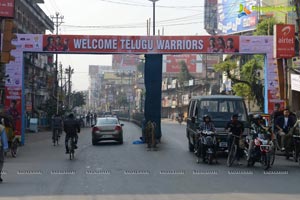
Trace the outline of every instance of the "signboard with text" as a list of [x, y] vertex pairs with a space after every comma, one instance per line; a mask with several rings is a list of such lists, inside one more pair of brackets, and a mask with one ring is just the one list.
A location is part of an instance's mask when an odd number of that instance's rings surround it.
[[119, 36], [97, 35], [61, 35], [57, 36], [53, 35], [44, 35], [43, 42], [43, 51], [51, 52], [72, 53], [98, 53], [113, 54], [117, 53], [140, 54], [154, 54], [159, 53], [163, 54], [174, 53], [178, 53], [182, 54], [187, 53], [239, 53], [239, 36], [220, 36], [216, 37], [206, 36]]
[[[5, 110], [14, 116], [16, 130], [21, 132], [24, 142], [25, 134], [25, 114], [26, 108], [24, 72], [24, 58], [23, 54], [26, 52], [57, 53], [92, 54], [164, 54], [168, 55], [173, 54], [174, 59], [177, 55], [191, 54], [211, 54], [207, 56], [230, 53], [247, 54], [255, 54], [260, 53], [266, 55], [264, 84], [265, 86], [265, 113], [272, 109], [273, 103], [281, 101], [278, 97], [278, 75], [276, 71], [276, 65], [274, 61], [273, 50], [273, 36], [212, 36], [139, 36], [79, 35], [57, 35], [25, 34], [17, 34], [17, 38], [12, 43], [18, 48], [13, 50], [12, 54], [16, 59], [5, 65], [6, 71], [5, 94], [6, 98], [5, 103]], [[194, 60], [190, 58], [190, 62], [198, 64], [202, 62], [199, 57]], [[171, 87], [175, 88], [177, 82], [173, 81]], [[31, 109], [29, 104], [26, 109]], [[177, 104], [172, 104], [174, 108]], [[51, 80], [52, 84], [55, 80]]]
[[274, 25], [274, 57], [277, 58], [291, 58], [295, 56], [295, 25], [291, 24], [278, 24]]
[[14, 10], [15, 4], [15, 0], [1, 0], [0, 5], [0, 17], [7, 18], [13, 18], [14, 16]]

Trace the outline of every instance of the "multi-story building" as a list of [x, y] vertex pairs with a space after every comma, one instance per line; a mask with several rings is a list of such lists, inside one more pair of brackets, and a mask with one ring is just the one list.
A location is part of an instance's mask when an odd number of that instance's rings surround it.
[[88, 99], [87, 98], [88, 107], [89, 111], [96, 111], [100, 109], [103, 102], [101, 100], [101, 95], [104, 88], [103, 81], [102, 81], [104, 77], [104, 73], [112, 70], [112, 66], [94, 65], [89, 65], [89, 80]]
[[[25, 65], [24, 70], [25, 76], [25, 86], [26, 108], [26, 113], [32, 116], [39, 114], [40, 109], [39, 105], [42, 105], [49, 96], [53, 95], [53, 88], [55, 81], [53, 74], [54, 69], [52, 55], [33, 53], [27, 53], [24, 55], [25, 61]], [[47, 30], [52, 32], [54, 29], [54, 24], [51, 20], [38, 5], [40, 3], [44, 3], [44, 0], [15, 0], [15, 13], [14, 22], [17, 26], [16, 33], [25, 34], [44, 34]]]

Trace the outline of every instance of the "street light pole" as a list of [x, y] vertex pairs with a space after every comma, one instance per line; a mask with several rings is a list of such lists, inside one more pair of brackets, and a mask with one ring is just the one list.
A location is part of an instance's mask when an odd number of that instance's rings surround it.
[[153, 37], [155, 34], [155, 3], [159, 0], [149, 0], [149, 1], [153, 2]]

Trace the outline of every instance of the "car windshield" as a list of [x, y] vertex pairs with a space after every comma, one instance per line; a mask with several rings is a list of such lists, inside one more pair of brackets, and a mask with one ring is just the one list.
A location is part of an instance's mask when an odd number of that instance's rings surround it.
[[97, 125], [114, 124], [118, 124], [118, 120], [114, 118], [98, 118], [97, 121]]
[[198, 111], [200, 117], [206, 115], [210, 115], [214, 122], [215, 121], [226, 121], [230, 120], [232, 115], [238, 113], [239, 115], [239, 120], [243, 121], [247, 121], [247, 113], [243, 104], [243, 101], [238, 100], [224, 99], [214, 99], [212, 100], [208, 99], [206, 100], [202, 100], [201, 99], [199, 108], [202, 108]]

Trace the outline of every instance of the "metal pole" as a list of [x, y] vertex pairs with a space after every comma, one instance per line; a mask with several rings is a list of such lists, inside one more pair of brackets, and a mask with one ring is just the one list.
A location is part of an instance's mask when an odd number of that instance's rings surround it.
[[155, 2], [159, 1], [157, 0], [148, 0], [153, 2], [153, 37], [155, 34]]

